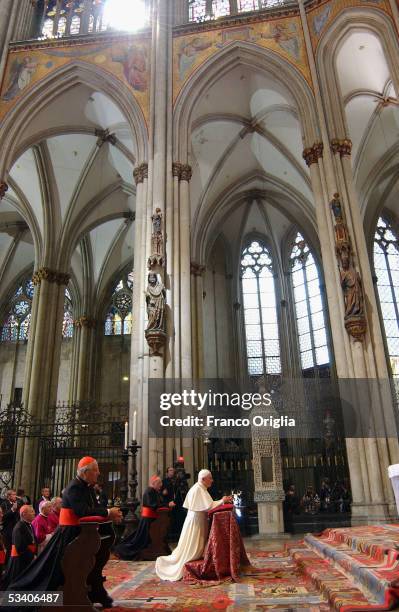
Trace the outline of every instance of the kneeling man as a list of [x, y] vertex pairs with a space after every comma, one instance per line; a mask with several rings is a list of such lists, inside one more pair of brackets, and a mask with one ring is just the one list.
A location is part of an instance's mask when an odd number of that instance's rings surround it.
[[[137, 530], [119, 543], [115, 548], [115, 552], [118, 557], [125, 560], [133, 560], [137, 558], [140, 551], [144, 550], [150, 543], [150, 527], [154, 520], [158, 518], [157, 510], [161, 507], [166, 505], [162, 500], [160, 493], [162, 486], [162, 479], [158, 476], [152, 476], [149, 482], [149, 486], [144, 492], [143, 496], [141, 516]], [[172, 509], [176, 504], [171, 500], [167, 505]]]

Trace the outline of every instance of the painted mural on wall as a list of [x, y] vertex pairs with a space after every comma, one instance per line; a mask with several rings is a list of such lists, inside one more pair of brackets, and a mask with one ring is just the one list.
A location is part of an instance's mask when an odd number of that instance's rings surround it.
[[38, 47], [12, 49], [9, 54], [0, 96], [0, 121], [5, 115], [32, 86], [60, 67], [77, 60], [95, 65], [105, 71], [114, 75], [130, 88], [143, 112], [146, 121], [148, 122], [149, 109], [150, 41], [146, 39], [134, 37], [127, 37], [122, 40], [114, 41], [107, 43], [76, 44], [72, 42], [70, 46], [64, 44], [47, 43]]
[[283, 57], [297, 67], [302, 73], [310, 85], [311, 79], [302, 32], [300, 17], [288, 17], [265, 22], [258, 22], [245, 24], [238, 26], [225, 27], [221, 29], [204, 30], [194, 34], [179, 35], [174, 38], [174, 100], [176, 99], [183, 85], [193, 72], [210, 57], [234, 41], [243, 41], [272, 50]]
[[323, 34], [340, 12], [346, 9], [356, 7], [370, 7], [377, 8], [391, 15], [391, 11], [388, 0], [329, 0], [313, 9], [309, 10], [307, 14], [307, 18], [309, 26], [313, 49], [315, 50]]

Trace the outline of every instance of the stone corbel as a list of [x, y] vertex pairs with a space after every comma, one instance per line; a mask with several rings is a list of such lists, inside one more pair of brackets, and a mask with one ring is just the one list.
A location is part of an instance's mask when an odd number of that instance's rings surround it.
[[191, 262], [190, 267], [190, 271], [192, 275], [197, 276], [202, 276], [205, 270], [205, 266], [199, 264], [195, 262]]

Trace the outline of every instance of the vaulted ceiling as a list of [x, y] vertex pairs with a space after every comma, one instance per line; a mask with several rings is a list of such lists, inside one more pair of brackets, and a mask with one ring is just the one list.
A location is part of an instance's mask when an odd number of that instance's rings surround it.
[[27, 128], [24, 141], [35, 143], [25, 148], [13, 165], [9, 174], [9, 189], [2, 203], [0, 214], [0, 231], [3, 227], [0, 244], [0, 290], [8, 291], [8, 284], [27, 268], [33, 268], [35, 259], [45, 265], [68, 270], [72, 260], [72, 272], [81, 294], [90, 299], [98, 298], [116, 272], [133, 259], [134, 239], [135, 189], [133, 182], [133, 169], [135, 162], [135, 146], [125, 118], [112, 101], [102, 94], [80, 85], [46, 107]]

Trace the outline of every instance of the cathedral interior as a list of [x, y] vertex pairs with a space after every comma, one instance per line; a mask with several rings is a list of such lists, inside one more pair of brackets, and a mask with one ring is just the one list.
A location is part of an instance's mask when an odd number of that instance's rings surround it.
[[130, 448], [134, 450], [138, 493], [152, 474], [164, 474], [168, 466], [183, 462], [191, 484], [201, 467], [212, 469], [216, 492], [244, 491], [252, 533], [280, 533], [313, 522], [325, 526], [322, 512], [294, 514], [289, 525], [283, 511], [284, 494], [292, 484], [300, 500], [311, 486], [319, 494], [325, 484], [345, 491], [349, 502], [330, 504], [327, 514], [331, 525], [355, 525], [398, 517], [387, 468], [399, 461], [398, 438], [388, 425], [378, 436], [347, 437], [336, 423], [342, 406], [322, 405], [323, 430], [318, 438], [216, 438], [206, 431], [189, 438], [180, 431], [155, 437], [149, 432], [149, 380], [160, 379], [179, 385], [204, 379], [231, 379], [241, 391], [290, 381], [297, 394], [310, 379], [316, 390], [326, 383], [336, 387], [342, 380], [377, 381], [372, 404], [380, 417], [397, 416], [399, 369], [399, 10], [394, 0], [5, 0], [0, 3], [0, 470], [1, 488], [20, 486], [35, 495], [45, 485], [60, 491], [82, 453], [97, 456], [106, 492], [113, 499], [126, 492]]

